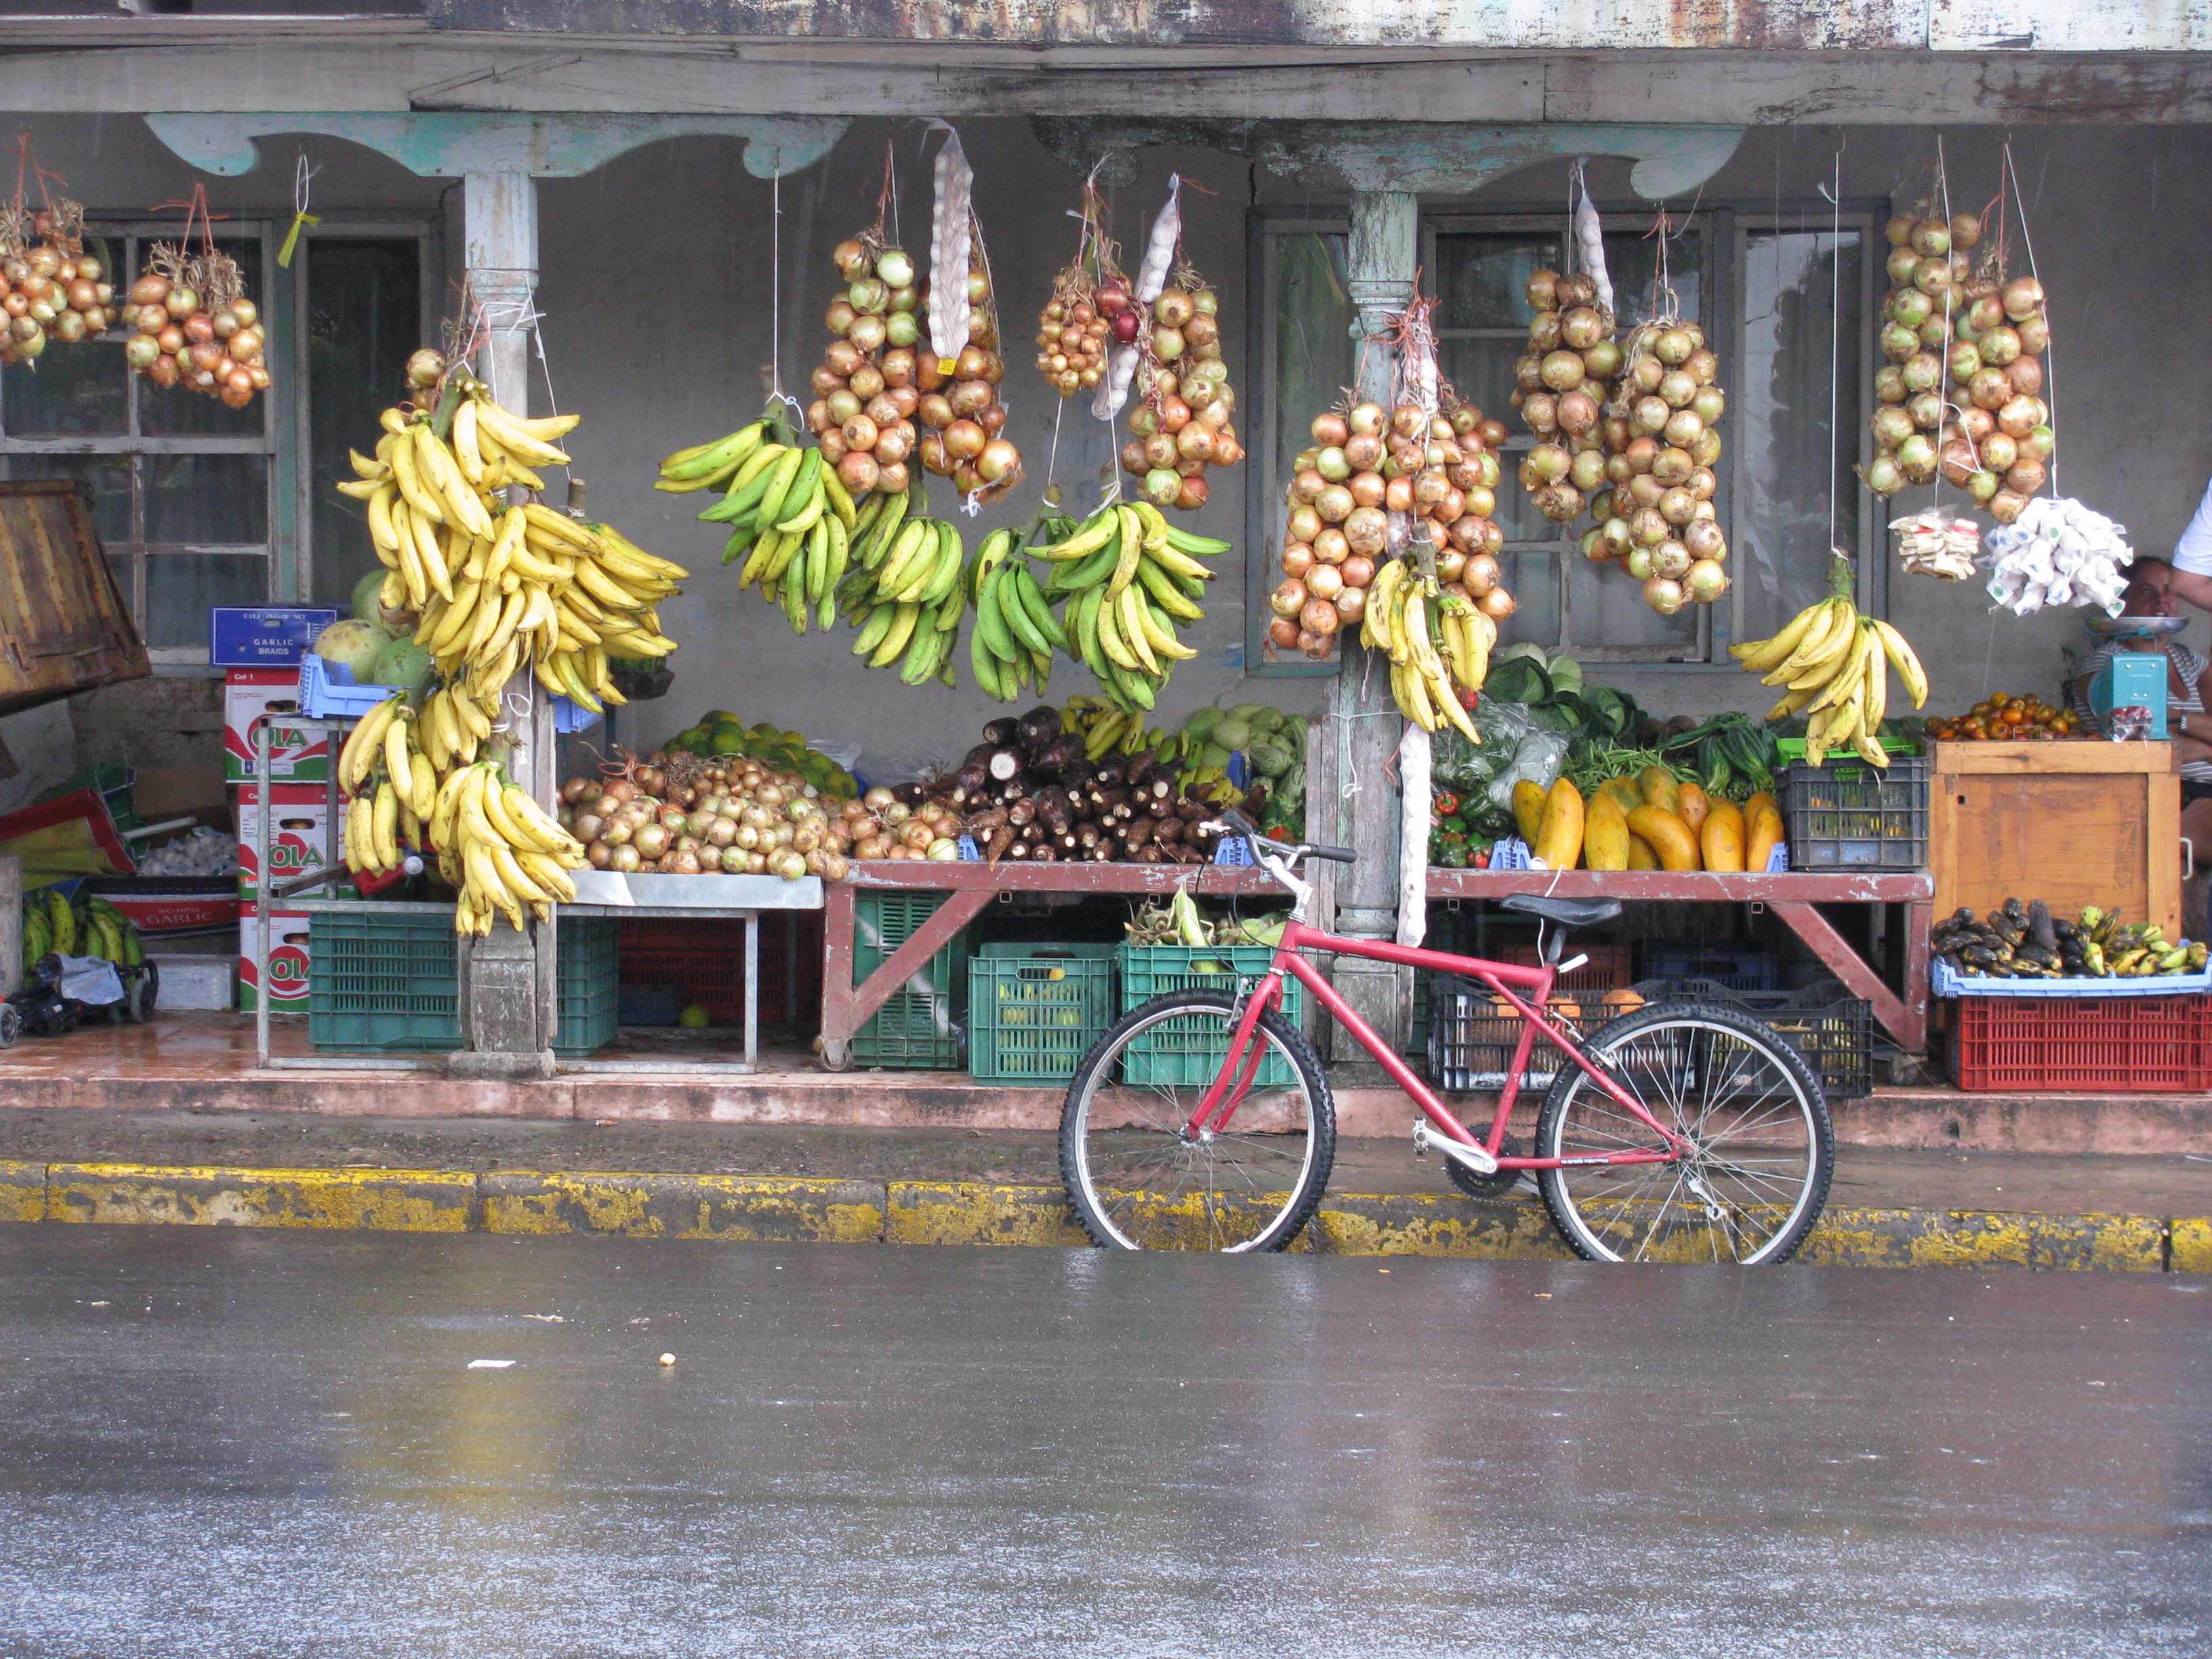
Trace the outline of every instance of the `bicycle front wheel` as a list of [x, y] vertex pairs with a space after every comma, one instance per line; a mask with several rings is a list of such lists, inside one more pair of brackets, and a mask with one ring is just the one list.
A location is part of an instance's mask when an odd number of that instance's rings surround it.
[[1273, 1011], [1262, 1017], [1240, 1072], [1259, 1054], [1249, 1088], [1225, 1128], [1191, 1132], [1188, 1126], [1226, 1059], [1237, 1020], [1235, 1000], [1225, 994], [1192, 990], [1153, 999], [1126, 1016], [1092, 1046], [1069, 1085], [1060, 1127], [1060, 1165], [1069, 1200], [1095, 1244], [1128, 1249], [1279, 1250], [1290, 1244], [1316, 1208], [1334, 1162], [1334, 1106], [1320, 1060], [1300, 1032]]
[[[1662, 1161], [1621, 1164], [1583, 1163], [1542, 1171], [1539, 1184], [1553, 1220], [1579, 1255], [1597, 1261], [1724, 1261], [1748, 1265], [1784, 1261], [1799, 1248], [1825, 1203], [1832, 1170], [1832, 1131], [1820, 1080], [1796, 1049], [1743, 1013], [1711, 1005], [1684, 1002], [1657, 1005], [1610, 1022], [1589, 1038], [1586, 1052], [1655, 1120], [1690, 1144], [1686, 1153]], [[1667, 1150], [1667, 1142], [1571, 1064], [1563, 1064], [1541, 1109], [1537, 1135], [1538, 1157], [1573, 1159]]]

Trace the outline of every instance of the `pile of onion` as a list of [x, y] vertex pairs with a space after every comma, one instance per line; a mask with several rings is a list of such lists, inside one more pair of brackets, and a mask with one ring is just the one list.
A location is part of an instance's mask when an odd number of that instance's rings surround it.
[[1886, 497], [1941, 475], [1999, 521], [2010, 524], [2045, 483], [2056, 441], [2043, 392], [2050, 331], [2042, 285], [2033, 276], [2008, 280], [1993, 255], [1978, 272], [1966, 256], [1980, 240], [1981, 225], [1972, 214], [1949, 219], [1899, 215], [1887, 225], [1888, 273], [1894, 286], [1885, 298], [1881, 345], [1889, 361], [1876, 373], [1875, 459], [1863, 471], [1868, 488]]
[[994, 298], [988, 270], [978, 254], [972, 254], [967, 282], [970, 310], [968, 343], [950, 363], [923, 346], [920, 353], [918, 418], [928, 430], [920, 440], [919, 458], [927, 471], [951, 478], [962, 494], [992, 501], [1012, 489], [1024, 475], [1019, 449], [1002, 434], [1007, 413], [997, 392], [1004, 374]]
[[916, 441], [914, 416], [923, 398], [919, 386], [922, 325], [917, 313], [921, 295], [912, 258], [873, 230], [839, 244], [831, 255], [846, 287], [831, 302], [824, 319], [833, 337], [811, 380], [815, 397], [805, 416], [826, 461], [835, 465], [848, 491], [857, 499], [872, 492], [893, 495], [907, 490]]
[[858, 804], [869, 827], [852, 845], [852, 857], [862, 859], [945, 861], [957, 860], [961, 821], [958, 813], [945, 802], [926, 800], [915, 806], [901, 801], [891, 790], [879, 787], [870, 790]]
[[[1126, 279], [1110, 270], [1103, 279], [1097, 279], [1080, 260], [1058, 273], [1051, 298], [1039, 315], [1037, 367], [1062, 398], [1083, 391], [1095, 390], [1104, 375], [1109, 343], [1115, 337], [1112, 318], [1128, 311], [1131, 302]], [[1115, 296], [1111, 315], [1101, 304], [1102, 294], [1110, 291]], [[1133, 342], [1138, 327], [1134, 319], [1127, 327], [1128, 341]]]
[[147, 270], [130, 288], [125, 318], [136, 331], [125, 347], [130, 368], [161, 386], [177, 386], [217, 397], [230, 408], [242, 408], [270, 385], [258, 307], [244, 295], [242, 276], [235, 262], [218, 250], [188, 261], [172, 247], [156, 246]]
[[82, 224], [82, 210], [72, 204], [59, 204], [33, 216], [32, 229], [41, 239], [39, 245], [0, 254], [0, 311], [6, 314], [6, 333], [0, 337], [0, 363], [19, 363], [37, 358], [52, 339], [70, 343], [101, 335], [116, 316], [114, 292], [100, 258], [82, 252], [81, 240], [73, 228]]
[[1516, 362], [1516, 388], [1510, 400], [1537, 442], [1520, 468], [1520, 481], [1543, 517], [1566, 524], [1578, 517], [1607, 476], [1602, 420], [1611, 384], [1625, 362], [1613, 313], [1598, 304], [1596, 281], [1588, 273], [1565, 274], [1540, 268], [1528, 279], [1526, 293], [1533, 310], [1525, 354]]
[[[1668, 319], [1640, 324], [1627, 340], [1614, 396], [1602, 422], [1604, 488], [1593, 497], [1592, 510], [1599, 523], [1582, 538], [1583, 553], [1595, 563], [1618, 562], [1643, 586], [1646, 602], [1660, 614], [1673, 615], [1688, 603], [1710, 604], [1728, 590], [1727, 544], [1716, 515], [1717, 465], [1723, 447], [1716, 425], [1725, 410], [1725, 395], [1717, 383], [1718, 362], [1697, 324]], [[1580, 465], [1562, 456], [1544, 458], [1545, 465]]]
[[[1234, 465], [1245, 453], [1232, 420], [1236, 398], [1222, 356], [1218, 295], [1194, 270], [1177, 270], [1151, 307], [1148, 337], [1139, 358], [1140, 395], [1130, 410], [1127, 428], [1133, 436], [1121, 451], [1122, 467], [1142, 479], [1146, 498], [1157, 507], [1196, 510], [1208, 497], [1207, 467]], [[1146, 335], [1146, 320], [1133, 299], [1109, 312], [1109, 327], [1115, 339], [1134, 343]]]
[[611, 778], [571, 777], [562, 786], [559, 819], [583, 844], [591, 866], [625, 872], [683, 874], [772, 874], [793, 881], [811, 874], [831, 880], [845, 879], [855, 845], [878, 831], [875, 817], [860, 802], [828, 800], [795, 775], [778, 773], [740, 757], [723, 757], [695, 771], [688, 782], [675, 781], [661, 768], [665, 757], [657, 754]]
[[1312, 422], [1313, 446], [1297, 456], [1286, 495], [1289, 507], [1280, 559], [1285, 579], [1271, 594], [1270, 646], [1326, 659], [1340, 629], [1360, 623], [1376, 567], [1390, 553], [1392, 514], [1407, 515], [1409, 533], [1430, 538], [1443, 592], [1464, 595], [1495, 621], [1511, 615], [1515, 601], [1502, 584], [1498, 556], [1504, 538], [1492, 518], [1500, 471], [1494, 447], [1507, 435], [1501, 423], [1484, 419], [1479, 409], [1454, 402], [1433, 418], [1411, 404], [1389, 410], [1369, 402], [1324, 413]]

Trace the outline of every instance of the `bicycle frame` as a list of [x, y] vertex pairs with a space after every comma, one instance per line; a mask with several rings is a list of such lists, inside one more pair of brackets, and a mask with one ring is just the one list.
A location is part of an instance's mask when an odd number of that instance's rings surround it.
[[[1530, 968], [1373, 940], [1334, 936], [1294, 919], [1287, 923], [1267, 971], [1249, 994], [1221, 1068], [1185, 1127], [1190, 1136], [1224, 1131], [1249, 1091], [1266, 1048], [1253, 1040], [1261, 1013], [1280, 1004], [1285, 974], [1297, 979], [1359, 1042], [1443, 1135], [1466, 1145], [1484, 1146], [1503, 1169], [1537, 1170], [1571, 1166], [1617, 1165], [1671, 1161], [1691, 1149], [1681, 1136], [1663, 1125], [1584, 1054], [1578, 1039], [1553, 1024], [1543, 1014], [1557, 972], [1550, 963]], [[1305, 948], [1452, 974], [1480, 981], [1519, 1012], [1522, 1028], [1487, 1134], [1480, 1139], [1456, 1119], [1412, 1068], [1375, 1033], [1300, 951]], [[1629, 1150], [1610, 1154], [1553, 1158], [1502, 1155], [1505, 1131], [1538, 1033], [1548, 1037], [1608, 1098], [1659, 1136], [1668, 1150]]]

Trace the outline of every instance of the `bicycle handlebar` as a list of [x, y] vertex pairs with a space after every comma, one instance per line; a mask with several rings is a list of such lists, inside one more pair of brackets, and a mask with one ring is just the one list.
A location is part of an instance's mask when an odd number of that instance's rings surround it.
[[1225, 809], [1221, 813], [1219, 822], [1228, 831], [1242, 836], [1249, 842], [1263, 843], [1295, 858], [1307, 856], [1346, 864], [1356, 863], [1358, 855], [1352, 848], [1310, 844], [1292, 845], [1278, 842], [1261, 835], [1237, 809]]

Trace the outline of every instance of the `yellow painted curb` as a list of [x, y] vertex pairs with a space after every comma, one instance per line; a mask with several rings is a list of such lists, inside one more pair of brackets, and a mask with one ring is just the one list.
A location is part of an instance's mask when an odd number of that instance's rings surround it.
[[1840, 1208], [1826, 1212], [1801, 1253], [1801, 1259], [1814, 1265], [1966, 1268], [2031, 1267], [2045, 1269], [2160, 1272], [2166, 1266], [2166, 1225], [2160, 1218], [2087, 1214]]
[[872, 1182], [763, 1176], [504, 1171], [480, 1177], [483, 1229], [501, 1234], [609, 1234], [630, 1237], [785, 1243], [877, 1243], [884, 1235], [884, 1188]]
[[2212, 1218], [2174, 1219], [2170, 1227], [2169, 1267], [2171, 1271], [2212, 1274]]
[[44, 1164], [0, 1161], [0, 1221], [37, 1222], [45, 1217], [46, 1170]]
[[[1084, 1247], [1087, 1240], [1058, 1187], [974, 1182], [871, 1182], [748, 1176], [380, 1170], [286, 1170], [0, 1162], [0, 1221], [311, 1228], [519, 1235], [588, 1235], [750, 1242]], [[1832, 1207], [1810, 1237], [1799, 1259], [1812, 1265], [2212, 1273], [2212, 1218]], [[1571, 1260], [1541, 1206], [1523, 1200], [1472, 1200], [1453, 1194], [1330, 1194], [1292, 1249], [1317, 1254], [1432, 1256], [1473, 1260]], [[1206, 1227], [1196, 1199], [1156, 1204], [1152, 1221], [1183, 1218], [1191, 1246], [1205, 1248]]]
[[459, 1233], [471, 1229], [477, 1177], [465, 1172], [367, 1170], [274, 1170], [118, 1164], [51, 1164], [46, 1170], [45, 1218], [50, 1222], [196, 1224], [250, 1227], [329, 1228]]
[[1054, 1246], [1085, 1247], [1089, 1243], [1060, 1188], [1038, 1186], [946, 1182], [896, 1182], [888, 1185], [884, 1241], [896, 1244]]

